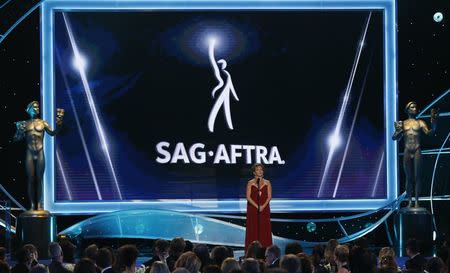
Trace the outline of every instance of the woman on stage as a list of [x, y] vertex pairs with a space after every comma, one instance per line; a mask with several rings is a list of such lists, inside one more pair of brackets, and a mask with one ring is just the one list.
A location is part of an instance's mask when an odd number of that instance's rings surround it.
[[247, 208], [246, 234], [245, 247], [246, 250], [252, 241], [259, 241], [264, 248], [272, 245], [272, 237], [270, 217], [270, 208], [269, 203], [272, 196], [272, 189], [270, 181], [263, 178], [264, 172], [264, 165], [257, 163], [252, 166], [252, 170], [254, 177], [252, 180], [248, 181], [246, 190]]

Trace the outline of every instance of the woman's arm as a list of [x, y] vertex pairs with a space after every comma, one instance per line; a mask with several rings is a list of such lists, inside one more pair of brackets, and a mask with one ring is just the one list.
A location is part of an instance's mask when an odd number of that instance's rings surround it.
[[267, 186], [268, 197], [266, 201], [260, 208], [261, 211], [268, 205], [272, 197], [272, 189], [271, 184], [269, 180], [266, 180]]
[[247, 185], [246, 192], [246, 198], [248, 202], [256, 208], [258, 208], [258, 206], [251, 198], [251, 191], [252, 183], [250, 180]]

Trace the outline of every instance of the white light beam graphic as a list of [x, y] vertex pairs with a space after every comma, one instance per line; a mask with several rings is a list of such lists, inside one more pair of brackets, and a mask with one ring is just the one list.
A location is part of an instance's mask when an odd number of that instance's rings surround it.
[[56, 149], [56, 156], [59, 168], [61, 172], [61, 174], [63, 178], [64, 183], [67, 194], [68, 194], [69, 200], [73, 200], [72, 197], [71, 193], [69, 189], [66, 176], [64, 172], [64, 171], [60, 157], [60, 155], [58, 151], [58, 149]]
[[[81, 140], [82, 145], [88, 164], [89, 168], [94, 184], [98, 200], [103, 200], [102, 196], [100, 192], [94, 169], [92, 163], [89, 151], [87, 147], [86, 141], [84, 137], [84, 133], [81, 126], [75, 104], [68, 83], [67, 79], [64, 73], [61, 73], [62, 75], [67, 94], [69, 98], [72, 110], [73, 111], [77, 127]], [[61, 61], [60, 56], [58, 50], [56, 53], [58, 63], [61, 67]]]
[[[85, 71], [79, 68], [79, 73], [85, 90], [90, 108], [101, 144], [110, 169], [111, 173], [113, 177], [116, 190], [119, 196], [119, 199], [122, 200], [122, 195], [119, 186], [114, 167], [110, 156], [105, 134], [97, 112], [97, 111], [86, 76]], [[62, 13], [72, 48], [74, 52], [74, 57], [80, 59], [80, 54], [72, 32], [70, 24], [66, 15], [66, 13]]]
[[375, 197], [376, 189], [377, 188], [380, 174], [383, 164], [384, 154], [384, 150], [383, 153], [382, 153], [378, 168], [377, 174], [374, 185], [372, 191], [371, 197]]
[[351, 128], [347, 140], [344, 152], [344, 154], [339, 171], [334, 190], [333, 194], [333, 198], [335, 198], [337, 193], [338, 188], [339, 186], [342, 173], [346, 160], [347, 155], [354, 128], [359, 111], [360, 104], [365, 90], [365, 86], [368, 73], [368, 72], [370, 68], [371, 67], [369, 67], [366, 72], [357, 104], [352, 122]]
[[[347, 85], [346, 90], [339, 114], [337, 123], [333, 134], [340, 135], [344, 114], [347, 107], [350, 94], [357, 68], [365, 40], [372, 12], [370, 12], [368, 17], [366, 23], [362, 38], [359, 43], [359, 44], [355, 60], [354, 61], [349, 80]], [[328, 155], [323, 175], [321, 181], [317, 197], [321, 197], [326, 179], [328, 174], [329, 169], [336, 147], [331, 145]]]

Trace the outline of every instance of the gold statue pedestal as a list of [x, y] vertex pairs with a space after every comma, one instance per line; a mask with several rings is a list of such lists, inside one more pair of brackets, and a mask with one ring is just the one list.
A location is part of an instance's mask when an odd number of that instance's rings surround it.
[[56, 218], [47, 211], [45, 210], [29, 210], [19, 215], [17, 222], [17, 229], [16, 234], [21, 246], [28, 244], [33, 244], [37, 248], [40, 258], [48, 258], [48, 244], [56, 239]]

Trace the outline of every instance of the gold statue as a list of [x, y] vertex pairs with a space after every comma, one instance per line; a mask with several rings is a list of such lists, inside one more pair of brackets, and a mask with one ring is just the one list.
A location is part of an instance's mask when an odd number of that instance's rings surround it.
[[421, 131], [427, 135], [432, 135], [435, 133], [437, 125], [438, 111], [434, 109], [431, 109], [431, 131], [427, 126], [426, 122], [420, 119], [416, 119], [417, 111], [417, 105], [413, 100], [406, 105], [405, 110], [409, 118], [403, 121], [394, 122], [395, 132], [391, 139], [395, 140], [399, 140], [404, 136], [404, 151], [403, 164], [406, 180], [406, 190], [408, 198], [409, 198], [408, 207], [412, 207], [413, 184], [415, 184], [415, 203], [414, 207], [419, 208], [418, 199], [421, 188], [421, 172], [422, 168], [421, 153]]
[[33, 101], [27, 105], [26, 111], [29, 115], [31, 119], [24, 121], [19, 121], [15, 123], [17, 131], [14, 137], [14, 141], [18, 141], [25, 139], [27, 147], [26, 152], [25, 166], [27, 175], [28, 195], [31, 205], [31, 210], [43, 210], [43, 196], [42, 192], [43, 186], [43, 176], [45, 168], [45, 160], [43, 146], [44, 131], [48, 133], [51, 136], [55, 136], [59, 131], [61, 127], [64, 114], [64, 109], [57, 109], [56, 118], [56, 129], [52, 130], [47, 122], [38, 118], [40, 110], [39, 107], [39, 102]]

